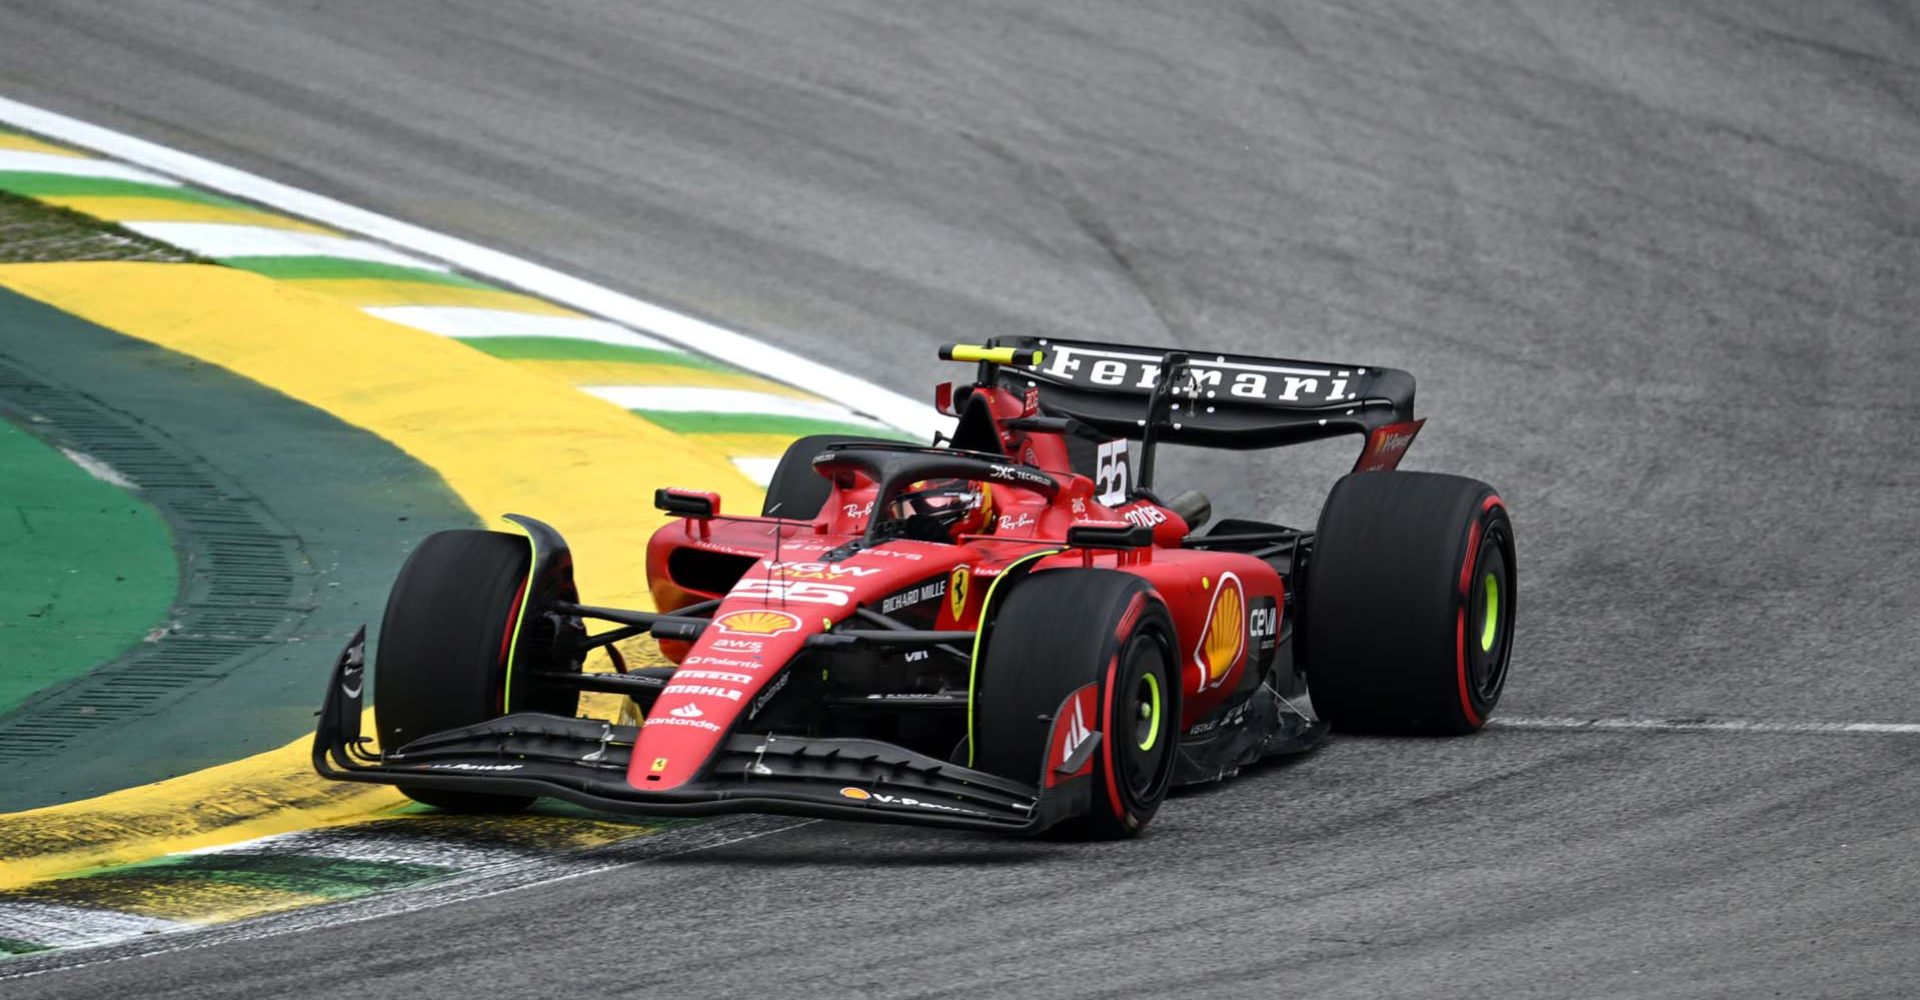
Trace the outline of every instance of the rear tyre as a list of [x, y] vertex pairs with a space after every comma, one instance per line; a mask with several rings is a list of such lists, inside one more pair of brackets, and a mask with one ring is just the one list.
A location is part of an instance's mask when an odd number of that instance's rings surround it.
[[1350, 474], [1337, 483], [1322, 510], [1301, 594], [1303, 609], [1298, 647], [1315, 711], [1338, 730], [1393, 734], [1454, 735], [1478, 731], [1493, 712], [1504, 686], [1510, 661], [1516, 596], [1514, 535], [1506, 507], [1489, 485], [1457, 476], [1391, 471]]
[[816, 517], [830, 492], [831, 484], [828, 479], [816, 473], [812, 465], [812, 459], [830, 444], [855, 443], [899, 444], [889, 439], [840, 434], [821, 434], [802, 437], [790, 444], [780, 460], [769, 483], [763, 505], [763, 515], [806, 520]]
[[[525, 679], [534, 670], [555, 668], [553, 622], [531, 613], [523, 622], [522, 610], [540, 607], [558, 594], [527, 594], [532, 546], [526, 537], [497, 532], [458, 529], [428, 536], [407, 559], [392, 589], [382, 623], [373, 679], [377, 733], [382, 747], [393, 751], [422, 736], [491, 719], [517, 709], [572, 715], [577, 710], [578, 692], [534, 684]], [[452, 791], [399, 784], [400, 790], [415, 801], [459, 812], [510, 812], [526, 807], [533, 798]], [[547, 580], [533, 589], [543, 591], [571, 584]], [[513, 677], [509, 678], [509, 656], [514, 657]]]
[[1180, 715], [1173, 624], [1166, 608], [1142, 578], [1111, 570], [1069, 569], [1038, 573], [1020, 582], [994, 620], [977, 679], [973, 726], [975, 768], [1031, 784], [1056, 762], [1048, 760], [1048, 738], [1054, 715], [1067, 695], [1089, 683], [1097, 684], [1098, 720], [1086, 720], [1103, 735], [1093, 757], [1093, 808], [1089, 814], [1061, 824], [1054, 832], [1067, 838], [1106, 840], [1136, 836], [1146, 828], [1163, 801], [1173, 774]]

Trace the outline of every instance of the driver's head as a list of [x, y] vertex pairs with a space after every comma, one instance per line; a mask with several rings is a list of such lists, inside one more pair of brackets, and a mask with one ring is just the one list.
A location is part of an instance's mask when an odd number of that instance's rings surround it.
[[983, 533], [991, 523], [992, 511], [991, 488], [988, 484], [959, 479], [935, 479], [913, 483], [895, 495], [887, 512], [888, 519], [904, 523], [904, 536], [926, 541], [950, 542], [965, 534]]

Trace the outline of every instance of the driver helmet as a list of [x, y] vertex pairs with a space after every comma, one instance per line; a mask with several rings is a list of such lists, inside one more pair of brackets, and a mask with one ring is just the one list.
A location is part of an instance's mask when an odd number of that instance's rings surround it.
[[930, 541], [951, 541], [963, 535], [984, 533], [992, 524], [992, 497], [990, 484], [962, 479], [933, 479], [913, 483], [895, 495], [889, 505], [888, 518], [905, 523], [907, 536]]

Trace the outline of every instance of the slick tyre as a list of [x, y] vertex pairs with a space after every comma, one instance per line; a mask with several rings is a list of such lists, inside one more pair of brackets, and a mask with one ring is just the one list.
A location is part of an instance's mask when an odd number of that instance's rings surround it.
[[814, 472], [812, 461], [827, 445], [847, 443], [874, 443], [895, 444], [899, 442], [888, 439], [839, 434], [822, 434], [802, 437], [790, 444], [780, 460], [769, 483], [763, 505], [763, 515], [806, 520], [817, 516], [831, 489], [830, 481]]
[[1479, 731], [1494, 710], [1506, 681], [1511, 656], [1516, 592], [1514, 535], [1507, 510], [1491, 486], [1458, 476], [1393, 471], [1350, 474], [1338, 482], [1323, 507], [1301, 591], [1303, 610], [1298, 645], [1315, 711], [1338, 730], [1386, 734], [1455, 735]]
[[[373, 678], [376, 725], [381, 747], [392, 751], [421, 736], [482, 722], [515, 709], [571, 715], [577, 710], [578, 692], [534, 684], [524, 679], [534, 670], [553, 667], [553, 624], [530, 611], [557, 595], [528, 594], [531, 547], [528, 538], [499, 532], [457, 529], [428, 536], [407, 559], [390, 593], [381, 628]], [[400, 791], [419, 802], [458, 812], [510, 812], [526, 807], [532, 797], [483, 794], [399, 784]]]
[[1015, 780], [1036, 784], [1050, 766], [1048, 738], [1053, 717], [1069, 694], [1090, 683], [1097, 684], [1096, 718], [1086, 722], [1102, 734], [1093, 756], [1091, 811], [1056, 827], [1053, 834], [1070, 839], [1107, 840], [1138, 836], [1154, 818], [1170, 785], [1175, 761], [1180, 714], [1173, 624], [1166, 608], [1148, 583], [1136, 576], [1109, 570], [1065, 569], [1038, 573], [1019, 582], [995, 617], [977, 678], [972, 735], [975, 767]]

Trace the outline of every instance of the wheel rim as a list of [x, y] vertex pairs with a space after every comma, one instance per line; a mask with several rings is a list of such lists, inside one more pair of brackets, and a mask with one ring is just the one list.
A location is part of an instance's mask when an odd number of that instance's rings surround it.
[[1510, 656], [1513, 591], [1508, 551], [1510, 544], [1504, 525], [1495, 522], [1485, 528], [1478, 547], [1479, 551], [1472, 577], [1474, 584], [1467, 601], [1472, 618], [1467, 635], [1468, 682], [1477, 702], [1483, 705], [1493, 703], [1502, 688]]
[[1490, 652], [1497, 633], [1497, 625], [1499, 621], [1499, 584], [1498, 575], [1491, 573], [1484, 573], [1482, 577], [1482, 588], [1485, 594], [1480, 646], [1483, 653]]
[[1161, 693], [1157, 676], [1149, 672], [1141, 675], [1140, 684], [1136, 686], [1135, 701], [1137, 705], [1135, 731], [1136, 747], [1142, 751], [1151, 751], [1158, 741], [1162, 711]]
[[1170, 713], [1167, 709], [1168, 658], [1161, 642], [1154, 635], [1144, 633], [1133, 636], [1123, 653], [1121, 677], [1127, 696], [1123, 704], [1116, 707], [1120, 714], [1112, 731], [1119, 739], [1116, 751], [1121, 760], [1120, 770], [1134, 802], [1146, 801], [1155, 797], [1170, 773], [1171, 757], [1168, 752], [1171, 741], [1166, 731], [1171, 722]]

